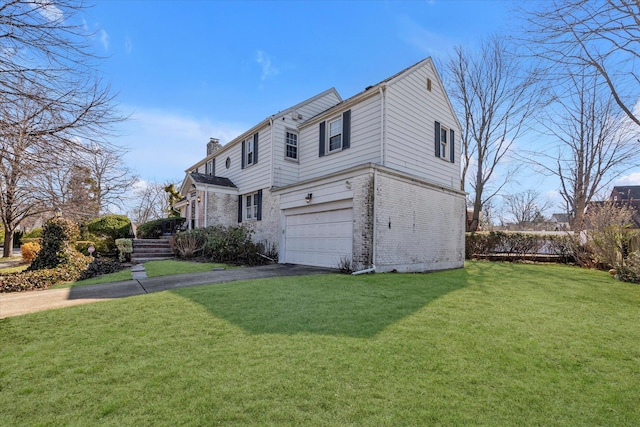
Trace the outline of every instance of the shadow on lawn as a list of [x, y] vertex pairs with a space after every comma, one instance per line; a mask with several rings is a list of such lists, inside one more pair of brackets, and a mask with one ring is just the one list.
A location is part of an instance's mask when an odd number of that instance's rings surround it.
[[240, 282], [223, 286], [176, 289], [172, 292], [201, 304], [216, 316], [242, 328], [250, 334], [294, 334], [305, 333], [357, 337], [372, 337], [387, 327], [417, 311], [437, 298], [466, 286], [466, 271], [461, 270], [427, 274], [384, 274], [357, 277], [338, 275], [330, 275], [283, 278], [277, 280]]

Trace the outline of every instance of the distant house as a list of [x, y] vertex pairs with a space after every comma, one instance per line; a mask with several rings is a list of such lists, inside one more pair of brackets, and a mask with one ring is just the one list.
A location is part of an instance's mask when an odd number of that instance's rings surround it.
[[618, 186], [614, 187], [610, 196], [610, 200], [615, 201], [615, 202], [629, 207], [634, 211], [633, 215], [633, 219], [635, 227], [640, 229], [640, 186]]
[[459, 190], [460, 172], [460, 126], [432, 60], [428, 58], [345, 100], [332, 88], [266, 118], [223, 146], [214, 138], [207, 145], [206, 157], [187, 169], [180, 191], [186, 198], [176, 206], [187, 219], [190, 228], [203, 227], [219, 224], [227, 226], [247, 225], [254, 230], [254, 240], [278, 246], [279, 262], [336, 268], [344, 260], [350, 260], [360, 269], [376, 267], [377, 271], [423, 271], [464, 267], [465, 194]]
[[554, 213], [549, 220], [552, 230], [560, 231], [569, 230], [570, 228], [570, 215], [566, 213]]

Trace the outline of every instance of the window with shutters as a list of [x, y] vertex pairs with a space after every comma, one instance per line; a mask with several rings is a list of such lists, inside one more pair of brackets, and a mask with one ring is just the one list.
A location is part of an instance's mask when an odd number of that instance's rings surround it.
[[258, 197], [257, 193], [253, 193], [245, 196], [245, 215], [244, 219], [246, 220], [257, 219], [258, 215]]
[[292, 131], [286, 130], [285, 151], [285, 155], [287, 159], [298, 160], [298, 134]]

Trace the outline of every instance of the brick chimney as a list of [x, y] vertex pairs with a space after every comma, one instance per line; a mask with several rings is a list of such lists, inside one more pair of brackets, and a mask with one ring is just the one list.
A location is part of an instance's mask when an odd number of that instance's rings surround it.
[[217, 138], [210, 138], [210, 140], [207, 144], [207, 156], [214, 154], [222, 148], [222, 146]]

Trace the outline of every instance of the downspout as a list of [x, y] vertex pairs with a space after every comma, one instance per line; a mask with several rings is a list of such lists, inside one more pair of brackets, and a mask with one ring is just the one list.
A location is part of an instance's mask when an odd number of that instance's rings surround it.
[[386, 111], [385, 100], [385, 94], [386, 86], [379, 86], [380, 102], [380, 160], [382, 166], [386, 166], [386, 136], [385, 115]]
[[271, 116], [269, 120], [270, 131], [271, 145], [271, 150], [272, 158], [270, 167], [271, 171], [270, 178], [270, 186], [271, 190], [274, 186], [275, 176], [275, 150], [274, 143], [275, 145], [274, 136], [274, 128], [273, 124], [274, 124], [273, 116]]

